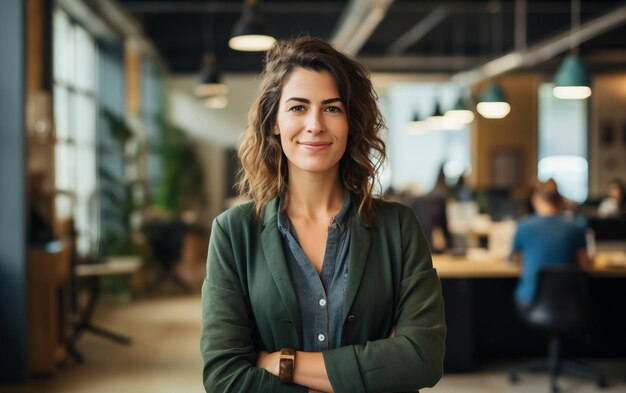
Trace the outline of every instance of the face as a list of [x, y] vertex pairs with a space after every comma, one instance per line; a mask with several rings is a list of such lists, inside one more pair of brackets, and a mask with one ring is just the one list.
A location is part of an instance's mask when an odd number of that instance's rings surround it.
[[610, 197], [616, 199], [620, 199], [624, 196], [621, 195], [621, 191], [620, 187], [616, 184], [615, 183], [611, 183], [608, 187], [608, 191], [607, 192]]
[[349, 129], [346, 111], [344, 104], [340, 98], [337, 86], [331, 74], [325, 71], [319, 72], [301, 68], [297, 68], [290, 75], [284, 85], [282, 90], [274, 133], [280, 136], [282, 148], [287, 158], [290, 177], [304, 172], [311, 173], [327, 174], [338, 173], [340, 160], [346, 149]]

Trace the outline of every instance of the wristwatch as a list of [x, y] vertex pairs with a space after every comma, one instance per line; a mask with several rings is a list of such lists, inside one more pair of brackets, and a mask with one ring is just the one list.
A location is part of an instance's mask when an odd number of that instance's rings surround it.
[[295, 357], [296, 353], [294, 349], [290, 348], [282, 348], [280, 352], [279, 369], [279, 379], [282, 383], [291, 384], [293, 383], [293, 377], [295, 365]]

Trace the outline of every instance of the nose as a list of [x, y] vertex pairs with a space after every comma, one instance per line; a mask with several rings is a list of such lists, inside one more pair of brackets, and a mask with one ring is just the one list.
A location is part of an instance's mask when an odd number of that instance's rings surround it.
[[311, 133], [319, 133], [324, 132], [323, 120], [320, 111], [310, 111], [307, 117], [306, 130]]

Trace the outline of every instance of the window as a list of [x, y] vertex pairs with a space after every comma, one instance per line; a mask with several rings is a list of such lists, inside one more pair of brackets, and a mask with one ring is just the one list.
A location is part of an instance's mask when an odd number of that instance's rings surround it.
[[398, 189], [412, 188], [419, 193], [428, 193], [434, 186], [442, 165], [448, 184], [456, 182], [461, 175], [471, 172], [470, 155], [469, 124], [461, 127], [457, 124], [451, 126], [447, 123], [432, 124], [427, 121], [422, 123], [417, 131], [409, 123], [416, 114], [421, 120], [431, 115], [435, 109], [435, 102], [439, 102], [442, 112], [450, 108], [458, 98], [459, 91], [458, 87], [450, 84], [428, 83], [397, 83], [390, 86], [384, 102], [381, 106], [389, 131], [386, 142], [389, 167], [384, 175], [389, 178], [383, 186], [390, 185]]
[[61, 220], [73, 219], [76, 232], [76, 249], [78, 254], [82, 256], [89, 254], [93, 247], [94, 232], [98, 227], [98, 218], [95, 194], [96, 188], [96, 146], [95, 142], [96, 108], [95, 88], [96, 80], [96, 60], [97, 52], [95, 42], [86, 30], [71, 21], [67, 14], [57, 8], [54, 13], [53, 26], [53, 59], [54, 69], [53, 74], [54, 114], [56, 138], [55, 153], [55, 181], [57, 192], [55, 201], [56, 217]]
[[581, 203], [586, 200], [588, 193], [587, 129], [588, 119], [587, 100], [565, 100], [554, 97], [552, 93], [553, 84], [547, 83], [540, 86], [539, 93], [539, 127], [538, 150], [538, 178], [544, 181], [552, 177], [556, 182], [562, 195], [570, 200]]

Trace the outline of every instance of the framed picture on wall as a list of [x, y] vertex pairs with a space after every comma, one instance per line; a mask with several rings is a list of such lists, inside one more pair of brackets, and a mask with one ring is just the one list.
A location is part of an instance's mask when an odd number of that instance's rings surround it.
[[491, 152], [490, 160], [491, 176], [491, 182], [492, 186], [502, 188], [513, 187], [521, 184], [522, 178], [522, 152], [516, 149], [496, 149]]

